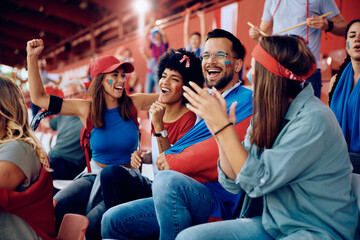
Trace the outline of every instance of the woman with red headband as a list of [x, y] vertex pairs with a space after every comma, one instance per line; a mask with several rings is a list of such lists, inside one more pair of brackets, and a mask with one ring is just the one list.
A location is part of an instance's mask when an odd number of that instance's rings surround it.
[[[192, 84], [196, 93], [185, 87], [185, 96], [190, 102], [189, 109], [201, 116], [216, 137], [220, 153], [219, 168], [219, 182], [230, 192], [237, 193], [243, 190], [247, 193], [239, 219], [200, 225], [186, 229], [178, 235], [177, 239], [330, 239], [354, 239], [358, 216], [358, 211], [354, 196], [351, 190], [351, 167], [345, 139], [334, 115], [314, 94], [311, 84], [304, 84], [305, 79], [315, 70], [315, 59], [302, 40], [288, 36], [263, 37], [253, 52], [255, 72], [254, 83], [253, 118], [245, 140], [241, 143], [234, 130], [232, 123], [234, 119], [234, 105], [230, 112], [229, 118], [226, 112], [225, 101], [217, 91], [212, 95]], [[257, 198], [261, 200], [263, 207], [255, 206]], [[262, 214], [255, 214], [258, 209], [262, 210]]]

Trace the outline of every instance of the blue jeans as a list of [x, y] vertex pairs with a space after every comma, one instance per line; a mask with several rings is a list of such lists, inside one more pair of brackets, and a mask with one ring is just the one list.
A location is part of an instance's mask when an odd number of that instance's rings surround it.
[[89, 225], [86, 232], [86, 236], [87, 240], [96, 239], [101, 239], [100, 225], [102, 216], [105, 211], [105, 205], [102, 199], [101, 192], [100, 190], [94, 201], [92, 210], [86, 214], [86, 209], [92, 187], [95, 179], [95, 175], [88, 175], [77, 179], [63, 189], [58, 192], [54, 197], [57, 201], [57, 204], [55, 208], [56, 226], [58, 231], [60, 225], [63, 218], [66, 213], [75, 213], [84, 215], [88, 217], [89, 221]]
[[179, 172], [168, 170], [170, 171], [161, 171], [157, 173], [153, 183], [153, 195], [156, 213], [157, 218], [160, 226], [160, 238], [165, 240], [174, 239], [179, 232], [191, 226], [207, 222], [213, 209], [214, 203], [214, 198], [212, 192], [207, 187], [193, 179]]
[[151, 185], [152, 183], [149, 179], [143, 176], [139, 173], [131, 169], [126, 168], [122, 166], [116, 165], [109, 165], [102, 170], [100, 174], [100, 179], [102, 192], [105, 205], [107, 209], [120, 204], [131, 201], [143, 198], [151, 197], [152, 195]]
[[321, 79], [321, 71], [320, 69], [316, 69], [316, 71], [305, 81], [311, 83], [314, 90], [314, 95], [320, 99], [321, 95], [322, 82]]
[[103, 216], [101, 223], [101, 234], [103, 239], [158, 239], [159, 230], [159, 226], [156, 218], [154, 205], [153, 198], [149, 197], [150, 198], [146, 198], [133, 201], [118, 205], [107, 210]]
[[159, 88], [158, 84], [157, 77], [156, 73], [150, 73], [148, 72], [146, 76], [146, 93], [153, 93], [153, 89], [155, 85], [155, 92], [159, 92]]
[[[156, 174], [154, 182], [152, 186], [153, 190], [153, 197], [132, 201], [110, 208], [103, 216], [101, 224], [102, 237], [105, 239], [125, 239], [148, 238], [157, 238], [160, 231], [158, 220], [161, 222], [161, 239], [174, 239], [178, 232], [194, 224], [198, 224], [207, 222], [213, 207], [213, 197], [211, 192], [202, 184], [193, 179], [175, 171], [161, 171]], [[159, 215], [157, 220], [157, 213]], [[153, 205], [156, 204], [157, 208]]]
[[255, 217], [253, 218], [229, 220], [204, 224], [199, 225], [188, 228], [183, 231], [177, 236], [176, 240], [240, 240], [269, 240], [274, 239], [270, 236], [269, 236], [263, 227], [261, 217]]
[[85, 162], [80, 166], [70, 161], [60, 158], [50, 158], [50, 167], [55, 171], [51, 172], [52, 179], [56, 180], [54, 179], [67, 180], [72, 180], [83, 171], [86, 165]]

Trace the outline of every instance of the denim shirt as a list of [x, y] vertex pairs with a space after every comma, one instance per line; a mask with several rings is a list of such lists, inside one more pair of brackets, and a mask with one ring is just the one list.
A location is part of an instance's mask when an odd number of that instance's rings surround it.
[[244, 190], [247, 194], [242, 211], [242, 216], [250, 203], [249, 198], [263, 197], [263, 209], [262, 222], [265, 229], [270, 235], [276, 239], [282, 238], [290, 235], [296, 239], [353, 239], [358, 217], [358, 211], [354, 196], [351, 190], [351, 174], [352, 168], [347, 150], [347, 146], [336, 118], [329, 108], [313, 95], [313, 89], [309, 83], [291, 103], [284, 118], [287, 122], [277, 137], [272, 148], [266, 149], [258, 156], [256, 146], [250, 147], [249, 127], [243, 145], [248, 152], [248, 156], [244, 165], [235, 180], [228, 179], [219, 166], [219, 181], [225, 189], [233, 193], [237, 193]]

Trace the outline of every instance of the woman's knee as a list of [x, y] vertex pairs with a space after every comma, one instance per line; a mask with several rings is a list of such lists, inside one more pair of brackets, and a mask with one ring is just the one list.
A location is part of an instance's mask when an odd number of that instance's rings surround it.
[[122, 210], [122, 209], [117, 206], [111, 208], [104, 213], [101, 220], [101, 234], [103, 238], [111, 238], [113, 237], [120, 232], [122, 232], [126, 230], [126, 229], [121, 228], [123, 227], [122, 220], [126, 215]]
[[130, 174], [129, 170], [122, 166], [118, 165], [109, 165], [102, 170], [100, 174], [100, 178], [102, 185], [105, 184], [112, 184], [115, 182], [114, 181], [118, 183], [126, 183], [127, 181], [127, 179], [132, 178], [131, 174]]
[[107, 210], [102, 217], [101, 224], [101, 234], [103, 238], [105, 238], [109, 237], [108, 234], [109, 232], [113, 232], [112, 231], [111, 227], [115, 224], [112, 224], [112, 219], [111, 209]]
[[126, 168], [125, 170], [122, 166], [116, 165], [109, 165], [102, 169], [101, 173], [100, 174], [101, 181], [108, 180], [110, 180], [114, 178], [114, 176], [118, 176], [124, 174], [122, 173], [126, 172]]
[[204, 239], [200, 236], [199, 237], [199, 232], [195, 230], [191, 227], [180, 232], [177, 236], [175, 240], [192, 240], [192, 239], [200, 240]]
[[202, 224], [195, 226], [190, 227], [180, 232], [176, 238], [176, 240], [190, 240], [194, 239], [201, 240], [212, 239], [216, 240], [233, 239], [259, 239], [268, 240], [272, 239], [268, 234], [263, 227], [261, 216], [248, 219], [238, 219], [215, 222]]
[[186, 184], [187, 186], [186, 176], [178, 172], [169, 170], [167, 171], [162, 171], [158, 172], [154, 180], [152, 187], [154, 201], [156, 205], [160, 205], [166, 204], [173, 199], [174, 196], [182, 196], [186, 194]]
[[55, 215], [57, 219], [61, 220], [63, 216], [67, 213], [77, 213], [84, 214], [85, 210], [93, 183], [90, 179], [85, 178], [81, 178], [74, 181], [67, 186], [63, 189], [58, 192], [54, 197], [57, 202], [55, 209]]
[[154, 179], [152, 187], [154, 195], [156, 191], [157, 194], [162, 192], [167, 191], [178, 188], [178, 186], [184, 183], [184, 175], [178, 172], [170, 170], [165, 170], [167, 171], [159, 171], [156, 175]]

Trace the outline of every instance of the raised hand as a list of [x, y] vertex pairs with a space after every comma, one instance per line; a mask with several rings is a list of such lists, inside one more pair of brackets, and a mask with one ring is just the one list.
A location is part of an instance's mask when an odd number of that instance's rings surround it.
[[149, 112], [151, 113], [152, 117], [152, 123], [156, 131], [160, 129], [160, 131], [163, 130], [163, 119], [165, 112], [166, 108], [166, 104], [162, 103], [159, 101], [155, 101], [150, 108]]
[[[191, 87], [196, 91], [194, 93], [189, 87], [183, 86], [184, 92], [185, 99], [186, 97], [190, 104], [187, 104], [187, 108], [189, 109], [204, 119], [209, 129], [212, 134], [221, 128], [228, 123], [230, 119], [227, 113], [226, 101], [218, 91], [214, 88], [212, 89], [214, 94], [210, 95], [207, 90], [201, 88], [194, 83], [190, 82]], [[235, 109], [236, 103], [232, 104], [230, 114], [231, 112], [231, 120], [236, 121], [235, 113]]]
[[329, 27], [327, 19], [325, 18], [313, 15], [312, 17], [307, 19], [309, 21], [308, 26], [314, 28], [319, 29], [324, 31], [328, 29]]
[[185, 15], [186, 17], [190, 17], [191, 11], [189, 8], [186, 8], [185, 11]]
[[259, 27], [251, 27], [249, 30], [249, 35], [251, 39], [256, 40], [258, 41], [261, 36], [260, 29]]
[[205, 15], [203, 10], [200, 10], [196, 12], [196, 13], [199, 18], [203, 18]]
[[[230, 106], [229, 114], [228, 119], [235, 125], [237, 119], [236, 118], [236, 107], [237, 103], [235, 100]], [[222, 97], [221, 93], [215, 89], [213, 89], [213, 94], [221, 103], [223, 108], [227, 108], [226, 100]]]
[[44, 48], [44, 44], [42, 39], [34, 39], [27, 42], [27, 48], [26, 46], [27, 56], [30, 57], [38, 57], [40, 55]]

